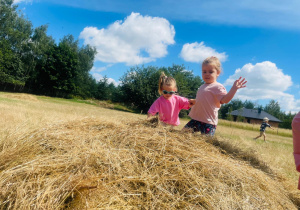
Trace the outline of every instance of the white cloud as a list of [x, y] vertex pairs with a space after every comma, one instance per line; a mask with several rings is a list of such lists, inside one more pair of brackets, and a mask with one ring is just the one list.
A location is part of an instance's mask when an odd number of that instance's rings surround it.
[[192, 43], [188, 43], [183, 45], [180, 55], [185, 61], [191, 62], [195, 62], [199, 63], [201, 62], [208, 57], [213, 56], [217, 57], [222, 62], [226, 61], [228, 56], [227, 56], [225, 52], [221, 53], [219, 53], [214, 49], [210, 47], [204, 45], [204, 42], [198, 43], [199, 42], [196, 42]]
[[91, 72], [99, 73], [100, 72], [105, 71], [110, 67], [114, 65], [110, 64], [102, 67], [97, 67], [93, 66], [91, 70]]
[[28, 3], [33, 1], [31, 0], [14, 0], [13, 2], [14, 4], [18, 4], [22, 2]]
[[[109, 68], [113, 66], [113, 64], [108, 64], [108, 65], [100, 67], [97, 67], [93, 66], [90, 72], [90, 74], [97, 80], [95, 81], [99, 81], [103, 79], [104, 78], [102, 74], [99, 73], [105, 71]], [[107, 81], [109, 84], [112, 83], [116, 86], [118, 86], [120, 83], [120, 81], [115, 81], [115, 80], [111, 78], [107, 78]]]
[[[103, 79], [104, 78], [101, 74], [97, 73], [92, 73], [92, 76], [97, 80], [95, 81], [99, 81]], [[116, 86], [117, 86], [121, 83], [120, 82], [119, 80], [118, 82], [111, 78], [107, 78], [107, 82], [108, 84], [112, 83]]]
[[84, 39], [84, 43], [96, 47], [97, 51], [96, 60], [104, 62], [115, 63], [125, 63], [128, 65], [133, 65], [151, 62], [167, 55], [167, 46], [175, 43], [174, 39], [175, 33], [174, 27], [166, 19], [157, 17], [143, 16], [138, 13], [132, 13], [123, 21], [117, 21], [110, 25], [106, 28], [98, 29], [95, 27], [86, 27], [80, 34], [80, 38]]
[[237, 69], [234, 74], [226, 80], [224, 85], [231, 87], [235, 80], [241, 77], [246, 78], [247, 82], [245, 88], [238, 90], [236, 97], [242, 100], [253, 100], [266, 99], [278, 101], [282, 110], [295, 112], [300, 110], [300, 100], [296, 100], [294, 96], [285, 92], [293, 85], [292, 81], [291, 76], [284, 74], [281, 69], [277, 68], [276, 64], [269, 61], [265, 61], [265, 62], [253, 64], [248, 64], [244, 65], [241, 69]]

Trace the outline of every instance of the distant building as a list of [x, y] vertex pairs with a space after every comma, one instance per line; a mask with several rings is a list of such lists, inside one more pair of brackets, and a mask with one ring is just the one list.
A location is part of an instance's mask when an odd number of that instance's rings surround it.
[[233, 120], [236, 121], [239, 116], [244, 118], [243, 121], [243, 122], [247, 123], [256, 124], [261, 124], [264, 117], [267, 117], [269, 120], [269, 124], [274, 127], [278, 127], [278, 126], [281, 121], [275, 117], [264, 111], [260, 109], [257, 110], [253, 109], [249, 109], [243, 108], [241, 109], [232, 111], [230, 114], [233, 116]]

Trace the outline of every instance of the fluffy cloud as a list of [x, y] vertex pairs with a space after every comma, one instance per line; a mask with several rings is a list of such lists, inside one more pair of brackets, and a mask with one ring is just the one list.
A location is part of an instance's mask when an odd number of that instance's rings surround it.
[[[112, 64], [108, 64], [108, 65], [100, 67], [96, 67], [94, 65], [90, 72], [90, 74], [97, 80], [95, 81], [99, 81], [103, 79], [104, 78], [102, 74], [99, 73], [105, 71], [109, 68], [113, 66]], [[118, 82], [111, 78], [107, 78], [107, 81], [109, 84], [112, 83], [116, 86], [117, 86], [121, 83], [118, 81]]]
[[286, 92], [293, 84], [291, 76], [284, 74], [281, 69], [277, 68], [276, 64], [269, 61], [265, 61], [265, 62], [253, 64], [248, 64], [244, 65], [241, 69], [237, 69], [234, 74], [228, 78], [225, 82], [224, 86], [232, 86], [235, 80], [241, 77], [246, 78], [247, 82], [247, 87], [239, 90], [235, 96], [242, 100], [246, 100], [272, 99], [278, 101], [280, 107], [284, 110], [295, 112], [300, 109], [300, 100], [296, 100], [293, 95], [286, 93]]
[[14, 0], [13, 2], [14, 4], [18, 4], [22, 2], [26, 2], [27, 3], [32, 2], [32, 0]]
[[201, 62], [205, 59], [210, 56], [213, 56], [218, 57], [221, 62], [226, 61], [228, 56], [227, 56], [225, 52], [221, 53], [219, 53], [214, 49], [210, 47], [204, 45], [204, 42], [198, 43], [199, 42], [195, 42], [190, 44], [191, 43], [184, 44], [184, 45], [181, 51], [180, 55], [185, 61], [192, 62], [197, 62], [197, 63]]
[[[104, 78], [101, 74], [97, 73], [92, 73], [92, 76], [97, 80], [95, 81], [99, 81], [103, 79]], [[118, 81], [118, 82], [111, 78], [107, 78], [107, 82], [108, 84], [112, 83], [116, 86], [117, 86], [121, 83]]]
[[97, 67], [93, 66], [92, 70], [91, 68], [91, 73], [98, 73], [104, 71], [105, 71], [113, 65], [111, 64], [101, 67]]
[[123, 21], [117, 21], [106, 28], [98, 29], [95, 27], [86, 27], [80, 34], [80, 38], [84, 39], [84, 43], [96, 47], [97, 51], [96, 60], [104, 62], [115, 63], [125, 63], [128, 65], [133, 65], [151, 62], [158, 58], [163, 57], [167, 55], [167, 46], [175, 43], [174, 39], [175, 33], [174, 27], [166, 19], [157, 17], [143, 16], [138, 13], [132, 13]]

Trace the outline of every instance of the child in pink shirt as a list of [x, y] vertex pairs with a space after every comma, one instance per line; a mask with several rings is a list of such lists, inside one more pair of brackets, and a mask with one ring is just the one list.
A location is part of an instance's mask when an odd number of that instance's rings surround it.
[[[292, 123], [293, 139], [293, 143], [294, 153], [293, 151], [294, 157], [296, 168], [297, 171], [300, 172], [300, 111], [293, 119]], [[298, 188], [300, 191], [300, 178], [299, 176]]]
[[159, 80], [159, 86], [158, 91], [161, 96], [152, 104], [148, 112], [148, 119], [152, 116], [154, 116], [158, 111], [160, 121], [164, 123], [169, 125], [176, 126], [180, 124], [179, 118], [178, 116], [181, 109], [189, 109], [190, 107], [189, 100], [186, 98], [176, 95], [175, 94], [177, 90], [176, 80], [172, 77], [168, 77], [163, 73], [162, 73]]
[[189, 114], [192, 119], [185, 125], [184, 129], [191, 129], [195, 132], [202, 132], [200, 133], [213, 136], [215, 132], [218, 121], [218, 111], [220, 108], [221, 104], [228, 103], [232, 99], [239, 88], [244, 88], [247, 81], [244, 79], [241, 80], [241, 77], [235, 81], [231, 89], [228, 93], [223, 85], [217, 82], [217, 79], [221, 72], [221, 64], [218, 58], [212, 56], [204, 60], [202, 64], [202, 78], [206, 84], [201, 85], [197, 92], [196, 99], [191, 99], [190, 102], [193, 106]]

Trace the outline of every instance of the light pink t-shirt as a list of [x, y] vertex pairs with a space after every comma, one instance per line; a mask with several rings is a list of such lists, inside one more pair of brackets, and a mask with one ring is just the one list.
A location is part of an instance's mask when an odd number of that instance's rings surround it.
[[[293, 119], [292, 123], [293, 139], [293, 143], [294, 153], [293, 151], [295, 161], [296, 169], [296, 170], [300, 172], [300, 111]], [[299, 176], [298, 189], [300, 189], [300, 178]]]
[[214, 125], [218, 125], [218, 110], [220, 109], [221, 105], [220, 101], [227, 92], [225, 88], [222, 84], [216, 82], [214, 83], [201, 85], [197, 92], [195, 105], [191, 108], [189, 115], [192, 119], [206, 123]]
[[180, 96], [174, 95], [169, 99], [166, 99], [162, 96], [159, 97], [151, 106], [148, 112], [152, 115], [155, 115], [158, 111], [160, 119], [160, 120], [165, 123], [176, 126], [180, 124], [179, 117], [179, 113], [181, 109], [189, 109], [189, 103], [188, 99]]

